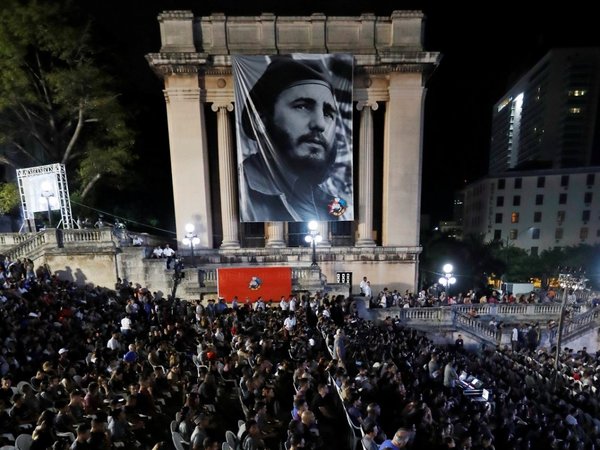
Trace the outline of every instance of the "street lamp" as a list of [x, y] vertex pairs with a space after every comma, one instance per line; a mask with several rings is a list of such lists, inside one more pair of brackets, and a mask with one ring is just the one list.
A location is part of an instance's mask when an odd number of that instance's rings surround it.
[[573, 270], [569, 268], [559, 268], [559, 284], [563, 290], [558, 329], [557, 345], [555, 359], [555, 375], [558, 376], [559, 370], [559, 362], [563, 331], [565, 312], [566, 312], [567, 294], [570, 289], [576, 290], [585, 289], [587, 280], [585, 277], [582, 269], [577, 270]]
[[453, 268], [452, 264], [447, 263], [443, 267], [444, 276], [439, 278], [439, 283], [446, 288], [446, 294], [449, 299], [450, 292], [450, 285], [455, 284], [457, 279], [453, 275]]
[[312, 245], [312, 262], [311, 267], [316, 268], [318, 267], [316, 255], [316, 245], [322, 241], [322, 237], [318, 231], [318, 223], [315, 221], [308, 222], [309, 234], [305, 236], [305, 241]]
[[200, 240], [195, 233], [194, 235], [195, 228], [193, 224], [189, 223], [185, 225], [186, 234], [182, 241], [184, 245], [189, 245], [191, 250], [192, 267], [195, 267], [194, 245], [198, 245], [200, 242]]
[[41, 197], [45, 198], [47, 203], [48, 219], [48, 227], [50, 228], [52, 227], [51, 210], [50, 198], [55, 196], [54, 195], [54, 191], [53, 193], [51, 184], [48, 181], [44, 181], [41, 185]]

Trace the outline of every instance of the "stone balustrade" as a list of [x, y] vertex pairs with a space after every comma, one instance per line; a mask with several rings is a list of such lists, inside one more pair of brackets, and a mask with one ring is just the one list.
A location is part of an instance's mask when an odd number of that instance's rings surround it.
[[483, 339], [497, 344], [501, 342], [502, 335], [502, 331], [488, 325], [489, 324], [484, 323], [477, 319], [461, 313], [457, 311], [454, 316], [454, 322], [457, 327], [467, 330]]
[[581, 330], [587, 329], [589, 324], [597, 325], [597, 322], [600, 317], [600, 307], [596, 307], [583, 313], [575, 315], [571, 318], [567, 320], [569, 321], [564, 325], [563, 337], [573, 335], [577, 333], [581, 332]]
[[112, 234], [110, 228], [105, 228], [97, 229], [68, 229], [62, 231], [63, 235], [62, 238], [64, 245], [78, 245], [91, 243], [112, 242]]
[[0, 250], [4, 251], [7, 249], [11, 248], [24, 242], [31, 238], [38, 233], [2, 233], [0, 236]]
[[57, 242], [55, 233], [44, 231], [45, 232], [23, 234], [23, 239], [15, 239], [15, 241], [21, 241], [3, 253], [9, 260], [13, 261], [17, 259], [26, 257], [34, 259], [31, 256], [38, 254], [42, 248], [44, 248], [48, 245], [56, 245]]

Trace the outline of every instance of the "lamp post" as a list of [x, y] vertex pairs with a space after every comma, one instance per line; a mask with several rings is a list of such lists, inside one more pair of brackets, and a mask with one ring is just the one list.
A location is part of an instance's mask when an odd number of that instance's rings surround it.
[[47, 203], [48, 219], [48, 227], [50, 228], [52, 227], [51, 210], [50, 198], [55, 196], [53, 190], [52, 192], [52, 187], [50, 183], [46, 181], [41, 184], [41, 197], [45, 198]]
[[198, 245], [200, 242], [200, 240], [195, 233], [194, 235], [195, 228], [193, 224], [189, 223], [185, 225], [186, 234], [182, 241], [184, 245], [190, 245], [191, 254], [192, 266], [196, 267], [195, 261], [194, 250], [194, 245]]
[[318, 231], [318, 223], [315, 221], [311, 221], [308, 223], [309, 233], [305, 237], [305, 242], [312, 244], [312, 261], [311, 268], [318, 268], [317, 260], [316, 255], [316, 244], [322, 242], [322, 237]]
[[438, 281], [442, 285], [446, 288], [446, 294], [449, 299], [450, 293], [450, 286], [456, 283], [456, 279], [453, 275], [453, 265], [448, 263], [443, 266], [443, 270], [444, 274], [442, 278], [441, 276]]
[[575, 290], [584, 289], [587, 281], [582, 270], [572, 270], [568, 268], [559, 269], [559, 284], [563, 290], [558, 328], [557, 344], [555, 359], [555, 376], [558, 377], [559, 369], [559, 362], [562, 340], [564, 324], [564, 320], [566, 309], [568, 291], [571, 289]]

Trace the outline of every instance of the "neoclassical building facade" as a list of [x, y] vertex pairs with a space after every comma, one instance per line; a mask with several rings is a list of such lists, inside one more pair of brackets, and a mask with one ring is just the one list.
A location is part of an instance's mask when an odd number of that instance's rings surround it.
[[190, 11], [167, 11], [158, 15], [162, 44], [159, 52], [146, 55], [150, 66], [163, 81], [167, 114], [177, 236], [181, 249], [187, 223], [193, 224], [200, 243], [194, 250], [206, 268], [253, 264], [311, 266], [312, 251], [301, 243], [306, 224], [281, 222], [241, 223], [239, 217], [234, 111], [234, 83], [231, 64], [231, 55], [268, 55], [298, 53], [348, 53], [354, 56], [353, 98], [354, 112], [354, 222], [319, 222], [319, 231], [323, 239], [315, 250], [321, 272], [333, 283], [338, 272], [352, 272], [355, 288], [363, 276], [368, 276], [376, 290], [385, 287], [404, 291], [416, 289], [420, 251], [419, 226], [421, 192], [423, 115], [426, 77], [439, 61], [439, 54], [424, 51], [422, 42], [424, 15], [417, 11], [396, 11], [384, 17], [367, 14], [355, 17], [335, 17], [316, 14], [292, 17], [263, 14], [259, 16], [226, 16], [222, 13], [196, 18]]

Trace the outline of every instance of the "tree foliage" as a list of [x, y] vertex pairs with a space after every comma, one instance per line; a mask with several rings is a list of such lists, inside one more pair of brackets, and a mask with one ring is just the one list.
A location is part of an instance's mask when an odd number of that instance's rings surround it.
[[110, 75], [98, 63], [98, 52], [92, 47], [90, 36], [91, 23], [75, 6], [71, 0], [4, 0], [0, 15], [0, 162], [15, 168], [62, 162], [66, 166], [72, 193], [83, 199], [98, 185], [104, 183], [114, 185], [125, 176], [128, 166], [134, 159], [131, 151], [133, 135], [127, 124], [128, 117], [121, 106]]
[[600, 287], [600, 245], [593, 246], [581, 244], [576, 246], [556, 247], [542, 251], [539, 256], [531, 255], [524, 250], [513, 246], [504, 247], [500, 246], [496, 247], [494, 252], [497, 258], [506, 262], [506, 269], [498, 274], [508, 281], [515, 282], [526, 282], [533, 278], [540, 278], [544, 284], [551, 277], [557, 275], [560, 267], [580, 268], [586, 272], [589, 279], [591, 287]]
[[16, 184], [12, 183], [0, 183], [0, 214], [6, 214], [12, 211], [18, 206], [19, 202], [19, 193]]
[[589, 279], [588, 287], [595, 289], [600, 288], [600, 245], [581, 245], [565, 247], [558, 247], [542, 251], [539, 255], [531, 255], [523, 249], [512, 245], [507, 246], [501, 241], [484, 242], [480, 236], [466, 235], [461, 241], [439, 233], [435, 233], [430, 236], [423, 234], [424, 243], [420, 261], [421, 288], [425, 288], [438, 281], [442, 273], [442, 266], [446, 263], [451, 263], [454, 267], [454, 272], [457, 282], [452, 291], [456, 293], [472, 288], [479, 289], [486, 287], [487, 276], [491, 276], [510, 282], [527, 282], [538, 277], [545, 285], [551, 277], [558, 275], [560, 267], [582, 268]]
[[485, 243], [479, 236], [467, 236], [462, 240], [457, 240], [439, 233], [435, 233], [429, 237], [425, 237], [424, 249], [420, 259], [421, 287], [425, 288], [438, 281], [442, 273], [442, 268], [445, 263], [451, 263], [454, 269], [453, 273], [458, 281], [451, 291], [458, 292], [465, 292], [470, 289], [483, 289], [487, 287], [487, 275], [502, 272], [505, 268], [503, 261], [497, 257], [494, 251], [495, 243]]

